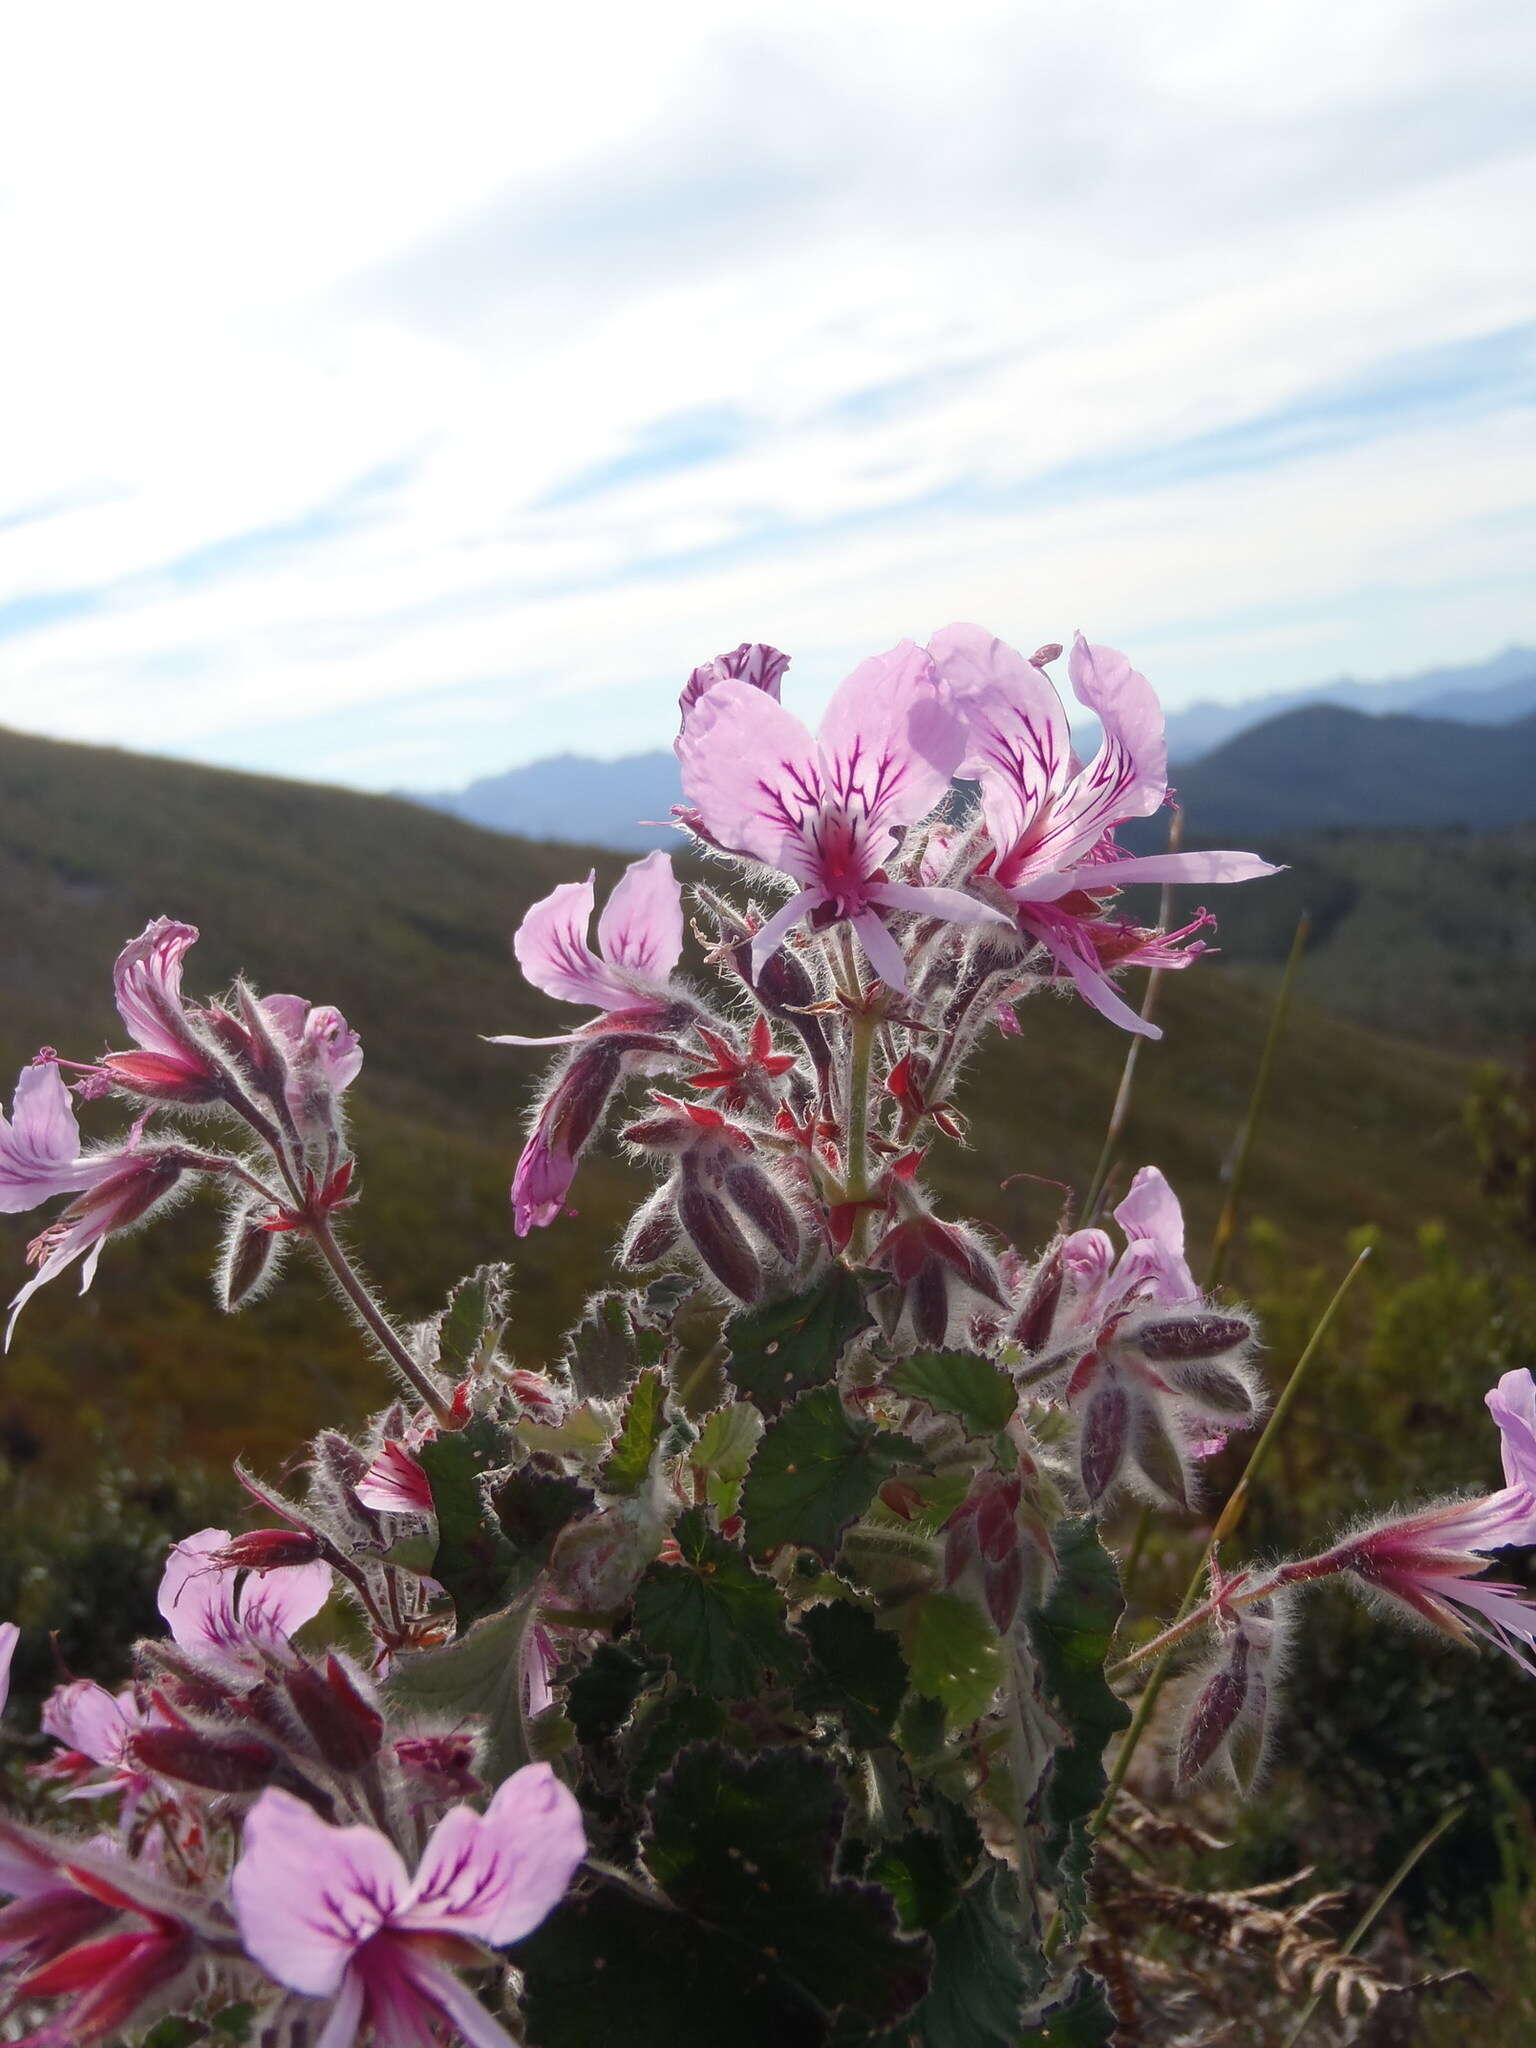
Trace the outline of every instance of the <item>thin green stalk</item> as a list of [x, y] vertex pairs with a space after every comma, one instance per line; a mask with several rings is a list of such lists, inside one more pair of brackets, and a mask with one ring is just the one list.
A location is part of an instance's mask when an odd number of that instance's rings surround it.
[[[1341, 1947], [1340, 1954], [1345, 1957], [1352, 1955], [1392, 1897], [1417, 1864], [1440, 1837], [1464, 1815], [1467, 1805], [1463, 1803], [1445, 1812], [1417, 1842], [1377, 1893]], [[1295, 2048], [1322, 2004], [1323, 1993], [1319, 1991], [1313, 1995], [1284, 2043], [1284, 2048]]]
[[[1371, 1253], [1367, 1246], [1354, 1261], [1316, 1325], [1248, 1459], [1245, 1469], [1215, 1524], [1168, 1632], [1178, 1628], [1198, 1602], [1215, 1547], [1238, 1525], [1254, 1482], [1308, 1371], [1336, 1317], [1349, 1290]], [[1175, 1641], [1164, 1642], [1117, 1755], [1103, 1799], [1090, 1822], [1090, 1831], [1096, 1835], [1103, 1827], [1149, 1721], [1168, 1672]], [[1132, 1666], [1157, 1646], [1151, 1645], [1123, 1663]]]
[[1296, 974], [1310, 931], [1310, 916], [1305, 911], [1299, 918], [1271, 1018], [1244, 1124], [1241, 1129], [1227, 1194], [1216, 1228], [1206, 1278], [1207, 1290], [1215, 1287], [1221, 1277], [1234, 1233], [1253, 1146], [1267, 1100], [1274, 1060], [1290, 1004]]

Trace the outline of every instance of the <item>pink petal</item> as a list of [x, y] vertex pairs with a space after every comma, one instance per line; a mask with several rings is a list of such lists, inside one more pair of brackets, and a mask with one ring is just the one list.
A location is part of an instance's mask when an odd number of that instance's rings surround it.
[[829, 796], [865, 821], [870, 833], [915, 822], [930, 811], [947, 790], [965, 751], [966, 729], [949, 701], [931, 658], [909, 640], [888, 652], [865, 660], [838, 686], [820, 725], [818, 739]]
[[857, 914], [851, 920], [870, 965], [881, 980], [894, 991], [904, 992], [907, 986], [905, 960], [902, 950], [875, 911], [871, 909]]
[[[352, 2048], [362, 2019], [366, 1993], [363, 1978], [358, 1970], [349, 1968], [345, 1973], [340, 1989], [324, 2028], [316, 2040], [315, 2048]], [[415, 2043], [407, 2043], [407, 2048], [418, 2048], [422, 2037], [418, 2032]], [[379, 2036], [381, 2044], [386, 2037]]]
[[113, 968], [117, 1010], [136, 1042], [145, 1049], [183, 1059], [189, 1035], [181, 990], [184, 956], [200, 935], [195, 927], [164, 918], [152, 920], [141, 934], [122, 949]]
[[58, 1194], [76, 1192], [88, 1187], [110, 1169], [110, 1155], [92, 1160], [82, 1158], [80, 1135], [63, 1075], [52, 1061], [23, 1068], [16, 1085], [11, 1122], [0, 1113], [0, 1213], [21, 1213]]
[[1509, 1486], [1536, 1490], [1536, 1382], [1528, 1369], [1515, 1369], [1504, 1374], [1495, 1388], [1486, 1395], [1486, 1403], [1500, 1430], [1503, 1467]]
[[1146, 1021], [1125, 1001], [1098, 963], [1096, 955], [1076, 937], [1076, 921], [1051, 913], [1033, 916], [1022, 910], [1019, 923], [1039, 939], [1058, 966], [1068, 974], [1085, 1000], [1108, 1020], [1138, 1036], [1159, 1040], [1163, 1034], [1161, 1028]]
[[401, 1928], [464, 1933], [499, 1947], [517, 1941], [539, 1924], [562, 1898], [587, 1849], [579, 1804], [546, 1763], [526, 1765], [502, 1782], [483, 1817], [464, 1807], [454, 1808], [435, 1828], [424, 1850], [411, 1900], [396, 1922]]
[[0, 1623], [0, 1713], [3, 1713], [9, 1694], [12, 1663], [20, 1632], [16, 1624], [9, 1622]]
[[[403, 1972], [418, 1989], [423, 1999], [449, 2022], [452, 2042], [469, 2044], [469, 2048], [518, 2048], [518, 2043], [504, 2030], [479, 2001], [448, 1969], [417, 1955], [408, 1953], [403, 1962]], [[327, 2048], [323, 2039], [316, 2048]]]
[[396, 1442], [386, 1442], [355, 1488], [356, 1498], [366, 1507], [380, 1512], [431, 1515], [434, 1509], [430, 1485], [423, 1467]]
[[1162, 804], [1167, 794], [1167, 757], [1163, 711], [1152, 687], [1118, 650], [1089, 644], [1079, 632], [1069, 655], [1069, 676], [1078, 699], [1098, 716], [1104, 736], [1102, 749], [1088, 773], [1097, 777], [1106, 754], [1112, 758], [1101, 771], [1106, 782], [1112, 777], [1119, 787], [1113, 819], [1152, 815]]
[[1185, 1229], [1179, 1200], [1158, 1168], [1146, 1165], [1136, 1173], [1128, 1193], [1113, 1212], [1126, 1236], [1131, 1251], [1144, 1246], [1146, 1266], [1161, 1281], [1161, 1299], [1190, 1299], [1199, 1292], [1184, 1257]]
[[241, 1635], [235, 1602], [236, 1572], [209, 1564], [209, 1557], [232, 1541], [228, 1530], [208, 1528], [182, 1540], [172, 1548], [157, 1592], [157, 1607], [179, 1645], [195, 1653], [226, 1652], [239, 1643]]
[[984, 815], [994, 846], [1005, 853], [1021, 839], [1071, 773], [1070, 730], [1056, 690], [1047, 678], [1016, 650], [974, 625], [957, 624], [944, 628], [930, 641], [930, 652], [950, 688], [967, 730], [967, 750], [957, 772], [982, 782]]
[[673, 871], [669, 854], [659, 850], [630, 865], [609, 896], [598, 925], [598, 948], [607, 964], [650, 981], [662, 982], [675, 970], [683, 949], [683, 919], [681, 889]]
[[57, 1688], [45, 1702], [40, 1723], [43, 1733], [103, 1766], [120, 1764], [126, 1742], [138, 1722], [121, 1700], [90, 1680], [78, 1680]]
[[874, 885], [868, 892], [868, 900], [888, 907], [950, 922], [967, 923], [996, 923], [1012, 928], [1014, 921], [1002, 911], [957, 889], [934, 886], [917, 886], [887, 882]]
[[820, 812], [824, 794], [820, 756], [805, 725], [760, 690], [740, 681], [724, 681], [705, 693], [693, 707], [678, 742], [684, 793], [716, 843], [778, 868], [804, 883], [816, 879], [816, 865], [808, 834]]
[[1017, 885], [1011, 891], [1019, 902], [1049, 903], [1077, 890], [1118, 888], [1133, 884], [1224, 884], [1262, 877], [1284, 871], [1252, 854], [1230, 851], [1181, 853], [1129, 858], [1075, 866], [1064, 872], [1036, 876]]
[[789, 932], [809, 911], [815, 904], [823, 900], [823, 892], [813, 887], [808, 887], [796, 893], [752, 936], [752, 963], [754, 975], [759, 973], [765, 963], [782, 943]]
[[323, 1608], [332, 1591], [332, 1567], [319, 1559], [308, 1564], [247, 1573], [238, 1596], [239, 1625], [246, 1638], [254, 1643], [284, 1643]]
[[594, 870], [583, 883], [563, 883], [529, 909], [513, 939], [513, 950], [527, 981], [558, 1000], [602, 1008], [617, 1007], [634, 999], [591, 950], [586, 938], [594, 907]]
[[300, 1800], [280, 1790], [267, 1789], [245, 1817], [242, 1854], [230, 1882], [234, 1910], [246, 1952], [280, 1984], [315, 1997], [337, 1993], [353, 1954], [392, 1918], [411, 1887], [398, 1851], [381, 1834], [366, 1826], [331, 1828]]

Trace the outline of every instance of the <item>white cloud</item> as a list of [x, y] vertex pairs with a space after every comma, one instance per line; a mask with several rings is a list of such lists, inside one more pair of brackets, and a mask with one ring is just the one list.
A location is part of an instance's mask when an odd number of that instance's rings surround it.
[[1517, 95], [1534, 38], [1530, 14], [1512, 4], [1106, 7], [1084, 12], [966, 4], [929, 16], [801, 0], [787, 7], [610, 9], [533, 24], [525, 9], [267, 9], [260, 20], [170, 6], [35, 19], [12, 51], [0, 121], [0, 252], [12, 299], [0, 532], [0, 720], [39, 729], [375, 782], [445, 781], [565, 745], [612, 752], [666, 738], [665, 684], [717, 645], [769, 632], [827, 681], [858, 652], [966, 613], [1026, 638], [1087, 621], [1158, 657], [1170, 699], [1425, 664], [1536, 631], [1536, 600], [1520, 589], [1534, 430], [1514, 330], [1536, 320], [1536, 290], [1518, 261], [1536, 170]]

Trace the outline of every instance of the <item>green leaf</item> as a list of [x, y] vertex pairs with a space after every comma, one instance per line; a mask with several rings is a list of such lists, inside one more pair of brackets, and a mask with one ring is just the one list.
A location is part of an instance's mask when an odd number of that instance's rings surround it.
[[599, 1483], [608, 1493], [631, 1494], [639, 1491], [646, 1479], [653, 1455], [662, 1436], [666, 1420], [664, 1415], [665, 1379], [659, 1367], [644, 1369], [628, 1392], [621, 1429], [599, 1476]]
[[609, 1292], [592, 1297], [567, 1342], [566, 1359], [577, 1395], [583, 1399], [616, 1400], [622, 1395], [638, 1364], [634, 1324], [626, 1295], [618, 1292]]
[[689, 1747], [651, 1797], [646, 1863], [674, 1903], [702, 1923], [732, 1932], [801, 1987], [829, 2014], [846, 2009], [871, 2026], [888, 2026], [914, 2005], [927, 1989], [929, 1954], [926, 1942], [901, 1939], [889, 1895], [876, 1886], [832, 1879], [831, 1870], [847, 1803], [831, 1763], [805, 1750], [784, 1747], [746, 1759], [712, 1744]]
[[901, 1609], [897, 1624], [915, 1691], [942, 1703], [952, 1732], [973, 1722], [989, 1709], [1003, 1675], [1002, 1646], [983, 1611], [958, 1594], [942, 1591], [918, 1596]]
[[733, 1384], [770, 1417], [805, 1390], [832, 1381], [843, 1351], [851, 1338], [872, 1323], [859, 1285], [845, 1267], [834, 1266], [822, 1282], [805, 1294], [732, 1316], [724, 1330], [729, 1351], [726, 1369]]
[[830, 1563], [847, 1526], [864, 1512], [881, 1482], [904, 1464], [921, 1465], [922, 1451], [911, 1441], [847, 1413], [837, 1387], [829, 1386], [802, 1395], [765, 1433], [743, 1488], [741, 1506], [751, 1547], [761, 1553], [790, 1542], [814, 1549]]
[[484, 1717], [486, 1732], [485, 1776], [493, 1785], [532, 1759], [523, 1725], [521, 1663], [522, 1639], [529, 1617], [526, 1603], [486, 1617], [445, 1647], [400, 1656], [383, 1691], [390, 1705], [439, 1724], [457, 1724], [470, 1715]]
[[889, 1739], [908, 1684], [907, 1668], [894, 1636], [880, 1628], [868, 1612], [847, 1602], [833, 1602], [810, 1608], [795, 1625], [809, 1646], [812, 1666], [796, 1691], [796, 1704], [809, 1715], [834, 1710], [843, 1717], [851, 1743], [867, 1750]]
[[454, 1600], [460, 1630], [503, 1604], [516, 1557], [489, 1509], [483, 1482], [490, 1473], [510, 1462], [516, 1451], [504, 1431], [482, 1416], [462, 1430], [442, 1433], [418, 1447], [414, 1454], [425, 1472], [431, 1489], [439, 1543], [430, 1570]]
[[1028, 1618], [1038, 1663], [1041, 1692], [1069, 1739], [1056, 1749], [1045, 1787], [1046, 1854], [1058, 1864], [1058, 1901], [1070, 1935], [1079, 1930], [1086, 1905], [1086, 1878], [1092, 1850], [1086, 1827], [1107, 1785], [1103, 1756], [1109, 1738], [1129, 1725], [1130, 1710], [1107, 1685], [1103, 1670], [1124, 1603], [1115, 1561], [1102, 1545], [1094, 1521], [1085, 1517], [1060, 1522], [1052, 1534], [1060, 1569], [1048, 1602]]
[[923, 1351], [898, 1361], [886, 1374], [886, 1384], [895, 1392], [924, 1403], [937, 1412], [957, 1416], [971, 1435], [982, 1438], [998, 1434], [1010, 1423], [1019, 1402], [1013, 1380], [988, 1359], [965, 1353]]
[[742, 1400], [711, 1412], [691, 1453], [691, 1464], [705, 1475], [709, 1502], [722, 1517], [735, 1512], [742, 1482], [748, 1470], [764, 1428], [763, 1416], [753, 1404]]
[[1105, 2048], [1113, 2039], [1118, 2023], [1100, 1979], [1086, 1970], [1077, 1971], [1065, 1992], [1036, 2015], [1033, 2023], [1017, 2038], [1021, 2048]]
[[438, 1329], [438, 1368], [453, 1378], [461, 1378], [481, 1365], [488, 1344], [493, 1343], [506, 1319], [506, 1291], [510, 1268], [502, 1263], [483, 1265], [453, 1288]]
[[649, 1650], [667, 1656], [681, 1679], [707, 1693], [730, 1698], [750, 1698], [771, 1685], [770, 1673], [781, 1681], [793, 1675], [804, 1653], [787, 1629], [783, 1595], [773, 1581], [754, 1569], [740, 1548], [712, 1531], [704, 1509], [686, 1510], [672, 1532], [682, 1552], [681, 1564], [651, 1564], [634, 1597], [635, 1628]]
[[584, 1894], [569, 1895], [533, 1934], [511, 1950], [511, 1959], [523, 1974], [528, 2048], [597, 2048], [597, 2044], [623, 2043], [625, 2048], [720, 2048], [724, 2039], [734, 2048], [822, 2048], [827, 2023], [810, 1997], [729, 1930], [706, 1926], [687, 1915], [650, 1904], [630, 1890], [606, 1879]]
[[581, 1744], [593, 1744], [613, 1738], [627, 1722], [643, 1690], [667, 1668], [661, 1660], [640, 1655], [624, 1644], [602, 1643], [587, 1664], [571, 1681], [567, 1689], [567, 1712]]
[[690, 1742], [719, 1740], [726, 1729], [726, 1709], [719, 1700], [682, 1686], [638, 1713], [626, 1744], [630, 1795], [643, 1796], [676, 1761], [679, 1754]]
[[141, 2048], [191, 2048], [191, 2044], [207, 2041], [209, 2029], [204, 2023], [174, 2014], [165, 2016], [153, 2025], [142, 2037]]
[[548, 1561], [555, 1542], [565, 1527], [586, 1517], [595, 1505], [592, 1491], [574, 1479], [525, 1467], [510, 1474], [492, 1490], [489, 1504], [514, 1559], [513, 1588], [518, 1592], [529, 1586]]

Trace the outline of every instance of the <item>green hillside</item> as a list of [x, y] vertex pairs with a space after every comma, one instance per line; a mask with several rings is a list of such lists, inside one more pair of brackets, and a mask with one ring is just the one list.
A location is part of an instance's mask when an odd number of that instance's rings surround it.
[[[44, 1042], [83, 1056], [123, 1039], [110, 1002], [110, 963], [119, 945], [156, 913], [191, 919], [206, 935], [189, 960], [189, 990], [216, 990], [241, 968], [262, 987], [338, 1003], [364, 1038], [368, 1062], [352, 1093], [364, 1186], [353, 1234], [373, 1275], [401, 1314], [425, 1314], [462, 1269], [486, 1257], [514, 1257], [523, 1360], [540, 1359], [598, 1278], [635, 1181], [615, 1160], [594, 1159], [575, 1186], [580, 1215], [516, 1245], [505, 1199], [523, 1108], [544, 1056], [482, 1044], [477, 1033], [550, 1029], [559, 1012], [523, 986], [507, 941], [528, 902], [589, 864], [580, 849], [520, 842], [396, 801], [6, 734], [0, 738], [0, 1053], [6, 1076]], [[79, 1471], [97, 1437], [133, 1456], [246, 1453], [270, 1465], [320, 1419], [343, 1420], [377, 1403], [381, 1382], [312, 1271], [296, 1265], [273, 1294], [238, 1319], [218, 1316], [205, 1284], [219, 1219], [200, 1204], [107, 1251], [93, 1293], [78, 1301], [67, 1278], [30, 1305], [2, 1370], [0, 1448], [64, 1476]], [[1302, 1006], [1286, 1042], [1254, 1178], [1257, 1205], [1289, 1234], [1300, 1256], [1337, 1261], [1345, 1232], [1367, 1220], [1404, 1242], [1427, 1215], [1470, 1237], [1476, 1226], [1470, 1162], [1461, 1132], [1462, 1062]], [[1091, 1171], [1125, 1051], [1122, 1035], [1065, 998], [1026, 1008], [1024, 1038], [993, 1044], [967, 1095], [974, 1149], [934, 1159], [934, 1178], [970, 1210], [1034, 1244], [1053, 1226], [1063, 1183], [1081, 1187]], [[1211, 964], [1168, 981], [1163, 1014], [1169, 1036], [1144, 1056], [1126, 1159], [1157, 1158], [1182, 1190], [1199, 1244], [1214, 1222], [1221, 1168], [1245, 1103], [1267, 1010], [1264, 991]], [[36, 1218], [4, 1219], [0, 1261], [15, 1280]], [[120, 1129], [120, 1111], [103, 1103], [82, 1112], [91, 1132]]]

